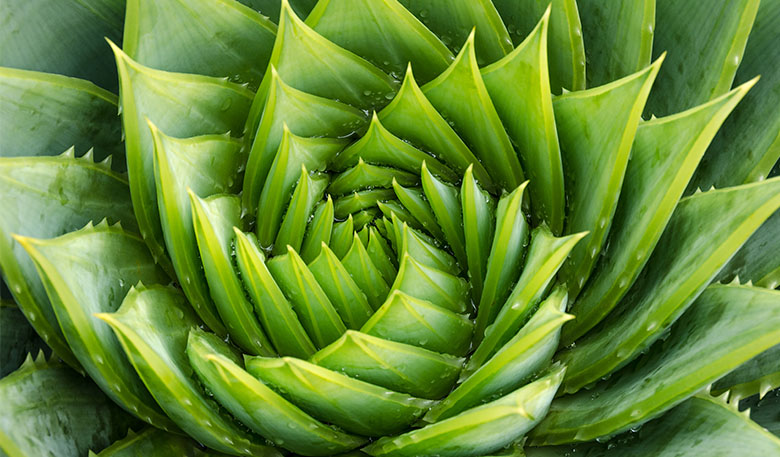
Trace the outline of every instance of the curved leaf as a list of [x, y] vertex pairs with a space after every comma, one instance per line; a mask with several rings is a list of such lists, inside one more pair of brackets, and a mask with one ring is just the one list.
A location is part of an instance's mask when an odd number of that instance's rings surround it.
[[427, 163], [423, 163], [421, 174], [422, 186], [429, 203], [444, 234], [444, 238], [451, 249], [459, 264], [463, 267], [467, 267], [467, 260], [460, 193], [458, 188], [446, 184], [435, 177], [427, 167]]
[[329, 175], [322, 173], [309, 173], [304, 165], [302, 165], [299, 179], [280, 227], [273, 245], [273, 253], [278, 255], [290, 249], [297, 251], [301, 249], [307, 223], [317, 202], [321, 201], [329, 182]]
[[165, 432], [156, 428], [149, 427], [136, 434], [129, 430], [127, 437], [116, 442], [103, 450], [98, 454], [90, 453], [88, 457], [136, 457], [140, 455], [147, 457], [168, 457], [172, 455], [184, 457], [225, 457], [227, 455], [208, 450], [202, 450], [199, 444], [190, 438]]
[[326, 200], [319, 203], [315, 209], [311, 220], [309, 223], [300, 251], [301, 258], [307, 263], [311, 262], [315, 258], [319, 255], [322, 243], [330, 245], [331, 236], [334, 224], [334, 211], [332, 197], [328, 194]]
[[716, 281], [729, 281], [737, 277], [744, 281], [752, 281], [755, 285], [772, 289], [780, 286], [780, 260], [776, 253], [780, 251], [780, 211], [776, 211], [773, 215], [762, 224], [736, 253], [717, 275]]
[[366, 249], [361, 242], [357, 234], [353, 234], [351, 240], [352, 242], [347, 251], [341, 260], [343, 265], [363, 292], [366, 294], [368, 302], [372, 309], [377, 309], [381, 306], [390, 290], [388, 284], [383, 277], [381, 272], [374, 263], [375, 258], [371, 257]]
[[757, 394], [762, 398], [771, 390], [780, 386], [780, 345], [776, 345], [746, 362], [714, 383], [711, 389], [712, 395], [720, 395], [728, 390], [728, 399], [730, 403], [738, 404], [739, 400]]
[[461, 188], [461, 198], [465, 239], [465, 247], [467, 256], [468, 274], [474, 297], [478, 297], [482, 294], [488, 259], [495, 229], [495, 201], [489, 193], [481, 189], [473, 177], [472, 168], [469, 167], [464, 176]]
[[409, 186], [419, 184], [419, 175], [394, 168], [374, 165], [364, 162], [361, 157], [355, 166], [335, 176], [328, 188], [328, 192], [333, 195], [342, 195], [353, 192], [375, 188], [387, 188], [394, 187], [394, 182], [398, 181], [401, 185], [405, 185]]
[[465, 280], [449, 273], [417, 262], [412, 256], [406, 253], [402, 257], [397, 275], [390, 289], [391, 292], [397, 290], [416, 298], [429, 301], [441, 307], [457, 313], [465, 313], [469, 304], [469, 283]]

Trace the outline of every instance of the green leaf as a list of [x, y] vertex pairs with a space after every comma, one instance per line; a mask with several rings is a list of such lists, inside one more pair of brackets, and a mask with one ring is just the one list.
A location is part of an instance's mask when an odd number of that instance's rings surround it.
[[381, 274], [386, 283], [392, 284], [397, 275], [397, 270], [394, 255], [386, 239], [381, 235], [376, 227], [369, 227], [369, 239], [366, 249], [367, 253], [373, 264]]
[[[605, 2], [597, 0], [578, 0], [577, 5], [581, 16], [587, 62], [587, 87], [593, 87], [605, 84], [641, 70], [650, 64], [653, 44], [656, 10], [656, 0], [616, 0]], [[675, 42], [675, 46], [668, 50], [673, 51], [683, 43]]]
[[376, 2], [368, 2], [364, 0], [323, 0], [318, 2], [307, 18], [306, 23], [324, 37], [366, 59], [398, 80], [408, 63], [412, 64], [424, 81], [429, 81], [446, 69], [453, 57], [445, 45], [424, 25], [418, 20], [396, 0], [384, 0]]
[[494, 6], [489, 0], [398, 0], [429, 29], [437, 35], [452, 51], [457, 53], [460, 49], [460, 44], [465, 42], [469, 32], [474, 27], [477, 32], [475, 43], [477, 58], [480, 66], [495, 62], [513, 50], [512, 41], [502, 20]]
[[163, 0], [152, 2], [141, 0], [128, 0], [123, 41], [123, 48], [128, 55], [141, 64], [161, 70], [224, 77], [236, 82], [244, 82], [255, 88], [259, 85], [265, 71], [275, 39], [276, 27], [269, 19], [237, 1], [229, 0]]
[[[699, 105], [727, 92], [731, 86], [743, 55], [746, 43], [759, 7], [759, 0], [716, 0], [708, 2], [691, 2], [683, 0], [659, 0], [656, 7], [656, 28], [654, 40], [654, 56], [669, 51], [668, 60], [658, 76], [658, 80], [646, 106], [645, 113], [660, 116], [666, 116]], [[751, 71], [750, 79], [756, 74]]]
[[494, 198], [487, 192], [481, 189], [473, 177], [472, 167], [469, 167], [464, 176], [461, 188], [461, 198], [465, 239], [465, 248], [467, 256], [468, 274], [474, 298], [481, 296], [483, 289], [483, 282], [485, 278], [489, 253], [492, 245], [495, 226], [495, 214], [496, 204]]
[[301, 322], [317, 348], [325, 347], [340, 337], [346, 330], [345, 326], [337, 312], [314, 276], [295, 250], [288, 248], [288, 253], [271, 259], [266, 264], [273, 277], [292, 305]]
[[12, 239], [12, 234], [46, 239], [83, 227], [89, 221], [107, 217], [111, 223], [120, 221], [129, 229], [134, 230], [136, 226], [130, 201], [129, 190], [125, 178], [111, 171], [107, 163], [94, 163], [89, 155], [81, 159], [75, 159], [72, 149], [64, 154], [54, 157], [20, 158], [0, 158], [0, 265], [4, 278], [17, 303], [35, 330], [53, 351], [68, 364], [80, 371], [79, 365], [63, 335], [43, 284], [39, 278], [34, 264], [22, 246]]
[[173, 266], [185, 294], [199, 316], [214, 332], [225, 335], [226, 331], [210, 293], [203, 266], [199, 257], [198, 243], [193, 222], [192, 206], [188, 190], [203, 197], [233, 191], [242, 159], [240, 152], [241, 143], [224, 135], [207, 135], [184, 139], [171, 138], [149, 123], [154, 144], [154, 167], [157, 199], [164, 238]]
[[464, 313], [470, 308], [469, 295], [469, 283], [464, 279], [443, 271], [420, 263], [406, 252], [402, 257], [397, 275], [390, 289], [391, 292], [397, 290], [416, 298], [429, 301], [441, 307], [457, 313]]
[[7, 300], [3, 298], [0, 302], [0, 328], [3, 332], [3, 345], [0, 349], [0, 380], [21, 366], [28, 354], [34, 353], [45, 350], [47, 354], [51, 354], [51, 350], [36, 333], [21, 311], [13, 300]]
[[421, 188], [407, 188], [394, 179], [392, 183], [392, 186], [399, 201], [409, 212], [422, 228], [432, 235], [435, 239], [444, 240], [444, 234], [438, 224], [432, 209], [427, 201]]
[[777, 454], [780, 450], [780, 441], [730, 406], [706, 395], [694, 396], [671, 410], [659, 419], [649, 422], [635, 433], [620, 435], [606, 444], [588, 444], [573, 446], [547, 447], [540, 448], [530, 447], [525, 450], [528, 457], [560, 457], [572, 455], [572, 452], [583, 453], [590, 457], [608, 457], [614, 455], [628, 455], [642, 457], [662, 457], [704, 455], [714, 457], [729, 457], [737, 455], [755, 457]]
[[352, 246], [354, 231], [354, 226], [353, 217], [350, 213], [346, 220], [333, 223], [332, 233], [330, 239], [329, 246], [336, 255], [341, 259], [343, 259]]
[[336, 309], [348, 329], [356, 329], [361, 327], [373, 313], [365, 295], [360, 289], [344, 266], [326, 244], [322, 243], [320, 254], [308, 265], [310, 270]]
[[90, 223], [82, 229], [53, 239], [43, 240], [17, 236], [16, 240], [25, 248], [36, 265], [67, 343], [84, 369], [107, 395], [126, 410], [158, 428], [172, 430], [177, 428], [160, 409], [129, 363], [119, 342], [108, 325], [94, 317], [95, 313], [116, 311], [131, 286], [140, 281], [149, 284], [167, 283], [169, 279], [153, 261], [141, 238], [124, 231], [119, 224], [110, 227], [105, 221], [95, 226]]
[[161, 408], [185, 432], [198, 441], [216, 450], [234, 455], [257, 456], [282, 456], [273, 448], [259, 444], [263, 440], [245, 431], [208, 396], [193, 374], [186, 352], [187, 340], [190, 328], [199, 326], [200, 322], [187, 304], [183, 295], [173, 288], [160, 286], [145, 287], [141, 286], [131, 289], [117, 313], [101, 313], [96, 316], [108, 323], [117, 335], [128, 357]]
[[328, 192], [333, 195], [342, 195], [371, 188], [388, 188], [393, 187], [393, 182], [397, 180], [403, 185], [411, 186], [419, 183], [419, 175], [394, 168], [374, 165], [365, 163], [361, 157], [355, 166], [335, 176], [328, 188]]
[[334, 203], [334, 213], [336, 218], [341, 219], [365, 209], [375, 207], [380, 202], [385, 202], [395, 197], [395, 192], [391, 189], [370, 189], [343, 196], [336, 199]]
[[467, 267], [467, 261], [460, 194], [458, 188], [446, 184], [435, 177], [424, 162], [421, 173], [422, 186], [429, 203], [444, 234], [444, 238], [451, 249], [459, 264], [463, 267]]
[[192, 439], [182, 436], [165, 432], [155, 428], [149, 427], [136, 434], [129, 431], [127, 437], [117, 441], [97, 454], [90, 452], [89, 457], [135, 457], [141, 455], [148, 457], [168, 457], [173, 455], [185, 457], [226, 457], [226, 454], [219, 453], [209, 450], [202, 450], [200, 445]]
[[[547, 223], [555, 234], [561, 234], [563, 227], [565, 210], [563, 172], [551, 96], [547, 56], [549, 8], [534, 30], [513, 52], [503, 59], [482, 70], [482, 78], [499, 116], [509, 136], [518, 150], [530, 183], [531, 201], [535, 221]], [[518, 86], [523, 88], [522, 97], [517, 91]]]
[[576, 0], [492, 0], [507, 26], [508, 31], [515, 45], [519, 45], [531, 32], [541, 17], [542, 18], [547, 7], [552, 4], [550, 19], [550, 29], [548, 41], [548, 47], [550, 70], [550, 85], [554, 94], [560, 94], [563, 89], [574, 91], [584, 90], [586, 82], [585, 53], [582, 35], [582, 28]]
[[396, 241], [399, 245], [397, 252], [399, 260], [407, 253], [420, 263], [430, 267], [435, 268], [454, 275], [460, 274], [460, 270], [454, 258], [445, 250], [436, 246], [435, 240], [431, 239], [419, 232], [411, 228], [405, 223], [400, 222], [395, 216], [393, 222], [395, 233]]
[[567, 200], [568, 208], [566, 233], [589, 231], [588, 237], [572, 251], [571, 257], [564, 265], [561, 272], [561, 281], [565, 283], [572, 299], [578, 295], [589, 276], [606, 239], [618, 201], [626, 168], [642, 110], [654, 80], [663, 61], [663, 55], [650, 66], [641, 71], [601, 87], [584, 91], [565, 94], [554, 101], [555, 114], [567, 181]]
[[780, 345], [776, 345], [746, 362], [714, 383], [711, 390], [712, 395], [720, 395], [728, 390], [728, 402], [736, 404], [742, 399], [757, 394], [762, 398], [771, 390], [780, 386]]
[[[509, 297], [500, 308], [489, 308], [482, 316], [478, 314], [477, 320], [484, 323], [485, 335], [468, 362], [464, 371], [468, 376], [483, 364], [520, 330], [538, 303], [542, 300], [559, 269], [574, 247], [587, 233], [580, 233], [556, 238], [545, 225], [532, 230], [530, 244], [522, 272]], [[489, 315], [495, 313], [495, 320]]]
[[780, 391], [776, 390], [760, 400], [758, 396], [754, 396], [747, 400], [741, 405], [751, 407], [750, 418], [757, 423], [776, 436], [780, 437], [780, 414], [778, 414], [778, 404], [780, 404]]
[[690, 193], [697, 187], [706, 189], [713, 185], [723, 187], [761, 180], [771, 175], [770, 171], [780, 158], [780, 86], [780, 72], [775, 71], [780, 63], [780, 49], [775, 44], [777, 40], [776, 24], [780, 21], [780, 5], [775, 1], [765, 1], [760, 3], [751, 33], [735, 77], [735, 84], [741, 84], [760, 74], [761, 79], [729, 118], [711, 145], [689, 187]]
[[125, 7], [125, 0], [66, 0], [53, 3], [46, 0], [4, 1], [2, 17], [0, 21], [0, 66], [60, 74], [89, 80], [106, 89], [115, 91], [117, 86], [116, 70], [108, 49], [102, 40], [106, 37], [115, 42], [121, 42]]
[[747, 84], [715, 100], [679, 114], [642, 123], [638, 127], [620, 196], [608, 240], [608, 246], [598, 259], [590, 280], [570, 310], [578, 318], [564, 328], [563, 345], [568, 345], [597, 324], [614, 308], [636, 279], [656, 245], [701, 157], [720, 126], [751, 86]]
[[752, 281], [755, 285], [772, 289], [780, 286], [780, 260], [776, 253], [780, 251], [780, 211], [777, 211], [761, 225], [729, 261], [718, 274], [715, 280], [720, 282], [729, 281], [737, 277], [744, 281]]
[[487, 324], [494, 319], [500, 308], [498, 306], [506, 301], [511, 292], [511, 285], [517, 278], [521, 269], [526, 246], [528, 245], [529, 229], [521, 208], [527, 181], [509, 194], [502, 196], [498, 203], [494, 237], [488, 259], [484, 284], [477, 308], [477, 318], [475, 324], [475, 343], [479, 343], [484, 335], [484, 331]]
[[253, 234], [245, 234], [234, 227], [237, 263], [246, 289], [254, 304], [257, 316], [277, 352], [281, 355], [289, 355], [306, 358], [315, 352], [316, 348], [307, 334], [290, 304], [273, 278], [265, 263], [265, 257], [259, 248]]
[[[282, 1], [283, 0], [239, 0], [243, 3], [255, 9], [275, 23], [279, 23]], [[296, 15], [302, 18], [306, 17], [317, 2], [317, 0], [287, 0]]]
[[314, 417], [333, 424], [349, 432], [367, 436], [380, 436], [401, 431], [410, 426], [430, 405], [430, 401], [391, 391], [318, 366], [305, 361], [288, 357], [278, 358], [245, 357], [247, 371], [264, 383]]
[[[625, 368], [591, 390], [560, 398], [553, 402], [549, 413], [531, 435], [533, 445], [559, 444], [575, 441], [585, 441], [622, 431], [653, 418], [683, 401], [700, 389], [754, 356], [780, 342], [780, 330], [776, 323], [780, 316], [780, 292], [751, 287], [715, 285], [708, 288], [674, 326], [668, 338], [655, 346], [635, 364]], [[610, 357], [605, 352], [601, 357]]]
[[129, 426], [135, 426], [138, 422], [125, 413], [92, 383], [62, 363], [45, 360], [42, 352], [35, 360], [29, 354], [21, 367], [0, 381], [0, 401], [4, 407], [0, 419], [0, 453], [13, 457], [54, 455], [65, 457], [76, 457], [85, 455], [91, 449], [99, 449], [105, 447], [123, 435]]
[[[253, 215], [267, 180], [271, 179], [274, 166], [281, 151], [296, 145], [300, 150], [303, 145], [327, 144], [327, 140], [303, 142], [302, 137], [346, 137], [360, 128], [366, 123], [365, 114], [357, 109], [336, 101], [312, 95], [293, 88], [284, 83], [275, 68], [271, 67], [268, 95], [264, 102], [262, 117], [258, 119], [259, 125], [253, 127], [245, 133], [254, 137], [249, 154], [243, 189], [243, 202], [245, 209]], [[292, 155], [307, 164], [310, 169], [320, 169], [319, 160], [311, 162], [317, 155], [304, 155], [302, 151]], [[299, 169], [299, 165], [292, 168], [296, 174]], [[291, 134], [286, 143], [287, 131]]]
[[192, 219], [203, 268], [216, 309], [232, 340], [246, 352], [255, 355], [275, 355], [274, 349], [254, 314], [252, 305], [247, 301], [243, 286], [233, 267], [232, 251], [234, 246], [234, 232], [233, 228], [240, 225], [240, 201], [239, 196], [220, 194], [204, 199], [199, 198], [191, 189], [189, 193], [192, 207]]
[[559, 354], [558, 358], [568, 366], [567, 376], [564, 382], [565, 392], [571, 393], [609, 373], [632, 359], [657, 339], [690, 305], [739, 247], [780, 205], [780, 179], [776, 178], [762, 182], [698, 194], [681, 200], [647, 264], [644, 272], [611, 314], [603, 321], [598, 330], [579, 339], [576, 346]]
[[277, 234], [273, 247], [273, 254], [278, 255], [290, 249], [300, 251], [307, 224], [316, 204], [321, 201], [329, 182], [329, 175], [315, 172], [310, 174], [307, 170], [305, 165], [302, 164], [300, 176], [286, 213]]
[[275, 444], [293, 452], [312, 456], [329, 455], [354, 449], [364, 443], [365, 439], [338, 431], [316, 420], [285, 399], [242, 368], [243, 363], [226, 343], [214, 335], [193, 328], [189, 334], [187, 348], [188, 358], [199, 378], [209, 389], [220, 403], [246, 425]]
[[469, 410], [449, 419], [414, 430], [396, 437], [385, 437], [364, 448], [365, 452], [372, 456], [407, 457], [423, 455], [436, 455], [444, 457], [450, 457], [491, 453], [502, 449], [521, 438], [523, 434], [532, 429], [545, 414], [563, 377], [564, 367], [559, 367], [550, 374], [507, 395], [490, 403]]
[[96, 157], [100, 162], [109, 156], [115, 156], [117, 169], [123, 167], [124, 149], [121, 144], [121, 123], [116, 115], [117, 105], [117, 96], [87, 81], [58, 75], [0, 67], [0, 102], [5, 107], [0, 113], [0, 157], [25, 156], [51, 156], [59, 154], [73, 146], [79, 156], [94, 148]]
[[436, 304], [410, 296], [405, 293], [396, 290], [390, 294], [385, 302], [360, 330], [367, 334], [392, 341], [409, 344], [433, 351], [460, 356], [464, 356], [469, 351], [472, 323], [464, 316], [453, 312]]
[[423, 230], [423, 226], [411, 212], [403, 205], [399, 201], [391, 200], [392, 201], [378, 202], [377, 205], [384, 217], [397, 220], [401, 223], [407, 224], [413, 228], [419, 230]]
[[462, 137], [495, 180], [496, 185], [505, 189], [513, 189], [524, 181], [523, 173], [517, 156], [506, 133], [481, 77], [476, 59], [474, 45], [474, 32], [472, 31], [457, 58], [445, 71], [423, 87], [422, 91], [444, 118], [451, 122], [455, 131]]
[[368, 129], [365, 135], [342, 151], [331, 163], [331, 167], [337, 171], [342, 171], [358, 164], [361, 159], [368, 163], [393, 167], [412, 173], [419, 174], [424, 162], [430, 168], [432, 172], [445, 177], [445, 179], [454, 180], [458, 178], [452, 171], [435, 158], [407, 143], [394, 135], [382, 125], [377, 115], [374, 114]]
[[[390, 289], [381, 272], [377, 267], [374, 262], [377, 258], [371, 256], [361, 242], [358, 236], [350, 231], [352, 244], [348, 245], [348, 250], [341, 259], [343, 265], [359, 287], [366, 294], [368, 302], [372, 309], [376, 310], [381, 306], [388, 294]], [[335, 248], [332, 250], [339, 256]], [[347, 222], [352, 222], [349, 218]]]
[[464, 359], [409, 345], [387, 340], [349, 329], [340, 339], [319, 351], [310, 359], [312, 363], [382, 387], [421, 398], [438, 399], [448, 394], [456, 381]]
[[[388, 131], [442, 160], [455, 171], [456, 175], [445, 173], [442, 177], [456, 182], [469, 165], [474, 164], [476, 177], [487, 186], [493, 188], [494, 184], [487, 172], [457, 134], [426, 97], [418, 85], [409, 66], [400, 89], [391, 102], [376, 115]], [[434, 173], [443, 174], [437, 167], [439, 162], [434, 162]]]
[[[319, 255], [322, 243], [330, 245], [331, 236], [334, 224], [334, 211], [332, 197], [328, 194], [326, 200], [319, 203], [315, 209], [302, 243], [300, 254], [303, 260], [308, 264]], [[334, 184], [332, 180], [331, 186]]]
[[120, 97], [123, 126], [126, 137], [126, 148], [128, 175], [135, 213], [143, 237], [156, 260], [168, 271], [173, 271], [165, 253], [155, 185], [153, 141], [147, 122], [151, 121], [160, 130], [173, 137], [184, 138], [206, 134], [231, 132], [240, 134], [251, 100], [252, 93], [245, 87], [212, 77], [160, 71], [138, 64], [111, 42], [115, 54], [120, 82]]

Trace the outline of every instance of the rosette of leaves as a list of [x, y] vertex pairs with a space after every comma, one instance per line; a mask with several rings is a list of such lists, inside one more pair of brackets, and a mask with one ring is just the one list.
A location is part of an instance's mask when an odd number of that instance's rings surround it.
[[[628, 455], [772, 455], [780, 453], [780, 440], [734, 408], [738, 400], [778, 388], [780, 329], [780, 178], [774, 177], [780, 148], [779, 0], [578, 0], [297, 0], [91, 0], [55, 2], [13, 0], [5, 10], [0, 35], [0, 148], [0, 266], [18, 309], [54, 354], [54, 361], [30, 361], [0, 382], [0, 397], [14, 400], [0, 418], [0, 447], [7, 455], [194, 455], [419, 456], [568, 455], [572, 451]], [[769, 429], [777, 402], [752, 400]], [[29, 333], [8, 343], [17, 353], [29, 346]], [[131, 433], [106, 448], [129, 425]]]

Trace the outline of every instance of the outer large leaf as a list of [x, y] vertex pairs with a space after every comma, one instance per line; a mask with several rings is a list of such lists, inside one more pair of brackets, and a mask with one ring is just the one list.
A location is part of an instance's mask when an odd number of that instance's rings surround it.
[[209, 450], [202, 450], [200, 445], [192, 439], [183, 436], [165, 432], [161, 430], [149, 427], [137, 434], [129, 432], [127, 437], [116, 442], [103, 450], [98, 454], [90, 453], [88, 457], [168, 457], [172, 456], [191, 457], [226, 457], [226, 454], [219, 453]]
[[442, 457], [475, 456], [500, 450], [511, 444], [536, 425], [546, 412], [563, 376], [565, 369], [559, 366], [552, 373], [501, 398], [485, 405], [471, 409], [452, 418], [394, 437], [383, 438], [365, 448], [365, 452], [373, 456], [409, 457], [423, 455], [437, 455]]
[[[648, 101], [645, 113], [666, 116], [696, 106], [727, 92], [731, 86], [740, 63], [759, 5], [759, 0], [716, 0], [705, 2], [692, 2], [685, 0], [657, 0], [656, 13], [656, 29], [654, 41], [654, 57], [668, 51], [668, 61], [659, 75], [657, 83]], [[746, 80], [756, 75], [752, 72]]]
[[713, 101], [676, 115], [641, 123], [638, 128], [620, 197], [606, 248], [597, 262], [591, 279], [571, 309], [578, 318], [564, 328], [563, 345], [568, 345], [603, 319], [617, 304], [633, 283], [648, 259], [699, 161], [718, 128], [753, 84], [749, 83]]
[[4, 107], [0, 114], [0, 157], [57, 155], [73, 146], [79, 155], [94, 147], [97, 159], [101, 160], [110, 155], [117, 155], [117, 167], [122, 167], [124, 149], [120, 143], [120, 122], [116, 114], [117, 97], [87, 81], [58, 75], [0, 67], [0, 102]]
[[571, 297], [576, 297], [587, 279], [604, 244], [618, 200], [632, 145], [645, 101], [663, 60], [663, 55], [655, 63], [641, 71], [604, 86], [580, 92], [565, 94], [554, 101], [555, 114], [567, 179], [567, 196], [568, 208], [566, 232], [590, 231], [588, 237], [573, 250], [571, 257], [562, 268], [561, 280], [566, 283]]
[[198, 326], [200, 322], [179, 292], [169, 287], [156, 286], [147, 288], [141, 286], [130, 290], [118, 311], [114, 313], [103, 313], [96, 315], [112, 327], [136, 370], [166, 414], [185, 432], [200, 442], [216, 450], [236, 455], [281, 457], [280, 453], [272, 448], [258, 444], [261, 440], [238, 426], [205, 392], [194, 376], [185, 351], [190, 328]]
[[754, 457], [763, 457], [780, 453], [780, 439], [771, 435], [731, 407], [709, 396], [702, 395], [693, 397], [673, 409], [660, 418], [646, 424], [635, 433], [620, 435], [606, 444], [600, 444], [536, 448], [528, 447], [525, 454], [529, 457], [560, 457], [569, 456], [576, 452], [591, 457], [609, 457], [615, 455], [622, 455], [640, 457], [667, 457], [690, 456], [729, 457], [735, 456]]
[[209, 291], [199, 254], [196, 233], [193, 226], [193, 213], [188, 191], [204, 197], [217, 193], [228, 192], [234, 189], [241, 157], [239, 152], [240, 142], [232, 139], [227, 135], [207, 135], [184, 139], [178, 139], [167, 136], [150, 123], [154, 144], [154, 168], [158, 202], [164, 239], [175, 271], [185, 295], [203, 321], [214, 331], [224, 335], [226, 331]]
[[318, 365], [398, 392], [405, 393], [422, 398], [436, 399], [445, 396], [450, 390], [457, 379], [463, 359], [410, 345], [382, 339], [349, 329], [341, 338], [315, 354], [310, 361]]
[[398, 432], [407, 428], [427, 409], [431, 402], [395, 392], [344, 375], [301, 360], [287, 357], [276, 358], [246, 357], [246, 368], [252, 374], [313, 416], [338, 426], [347, 431], [368, 436], [379, 436]]
[[116, 70], [107, 47], [102, 40], [106, 37], [115, 42], [121, 42], [125, 5], [124, 0], [64, 0], [53, 2], [46, 0], [11, 0], [3, 2], [3, 14], [0, 20], [0, 66], [62, 74], [89, 80], [109, 90], [116, 90]]
[[515, 45], [520, 44], [526, 36], [530, 34], [535, 25], [543, 15], [546, 8], [552, 3], [552, 12], [550, 18], [550, 31], [548, 48], [550, 67], [550, 84], [554, 94], [560, 94], [563, 88], [572, 91], [584, 90], [586, 81], [585, 52], [582, 35], [582, 29], [576, 0], [493, 0], [505, 23]]
[[559, 354], [559, 359], [568, 365], [567, 379], [563, 382], [567, 393], [573, 392], [609, 373], [632, 359], [659, 337], [696, 298], [738, 248], [780, 205], [780, 179], [775, 178], [764, 182], [698, 194], [681, 200], [643, 273], [615, 310], [594, 331], [577, 341], [577, 346]]
[[[525, 40], [508, 56], [482, 70], [482, 78], [504, 126], [518, 150], [529, 179], [533, 214], [537, 222], [545, 221], [556, 235], [562, 232], [565, 212], [563, 172], [550, 90], [547, 54], [547, 37], [550, 13], [548, 9], [537, 26]], [[522, 87], [522, 95], [517, 91]]]
[[439, 39], [396, 0], [320, 0], [306, 19], [306, 23], [326, 38], [365, 58], [398, 80], [410, 61], [423, 81], [427, 82], [446, 69], [454, 57]]
[[166, 72], [149, 68], [137, 63], [112, 44], [116, 58], [120, 81], [120, 98], [124, 131], [126, 135], [126, 150], [131, 194], [141, 233], [156, 260], [167, 270], [171, 270], [169, 262], [165, 255], [155, 184], [153, 142], [147, 119], [168, 135], [180, 138], [206, 134], [231, 132], [237, 134], [241, 132], [251, 99], [252, 93], [244, 87], [219, 79], [205, 76]]
[[493, 4], [488, 0], [398, 0], [402, 4], [420, 20], [425, 26], [438, 35], [441, 39], [453, 52], [457, 53], [467, 37], [470, 30], [475, 27], [477, 33], [475, 41], [477, 57], [480, 66], [492, 63], [512, 51], [513, 47], [512, 42], [506, 28]]
[[136, 421], [120, 409], [93, 384], [63, 364], [53, 361], [47, 362], [41, 352], [35, 361], [29, 354], [22, 367], [0, 381], [0, 402], [3, 406], [0, 416], [0, 453], [12, 457], [41, 456], [82, 457], [91, 449], [101, 449], [122, 436], [129, 426], [135, 425]]
[[243, 363], [225, 342], [214, 335], [194, 329], [189, 334], [187, 349], [189, 360], [201, 381], [207, 386], [221, 404], [245, 424], [279, 446], [294, 452], [309, 456], [329, 455], [354, 449], [364, 443], [365, 439], [338, 431], [316, 420], [285, 399], [242, 368]]
[[451, 122], [456, 132], [462, 137], [495, 180], [496, 185], [507, 190], [516, 188], [524, 179], [520, 163], [488, 93], [479, 71], [474, 48], [474, 32], [472, 31], [456, 59], [445, 71], [423, 87], [422, 91], [444, 118]]
[[[593, 87], [602, 85], [641, 70], [650, 64], [652, 51], [655, 21], [656, 0], [612, 0], [608, 1], [592, 0], [578, 0], [577, 4], [582, 22], [586, 56], [588, 62], [587, 71], [587, 87]], [[675, 42], [674, 49], [683, 44]]]
[[[70, 365], [78, 369], [78, 364], [63, 336], [43, 285], [38, 276], [34, 264], [22, 247], [11, 238], [12, 234], [41, 238], [50, 238], [82, 227], [89, 221], [107, 217], [112, 222], [120, 221], [129, 229], [135, 228], [127, 183], [124, 178], [110, 170], [107, 164], [95, 164], [89, 155], [82, 159], [75, 159], [71, 151], [58, 157], [22, 158], [0, 158], [0, 266], [3, 272], [3, 276], [20, 308], [36, 331], [53, 350]], [[34, 194], [28, 189], [38, 189]]]
[[269, 59], [275, 38], [276, 26], [266, 17], [234, 0], [128, 0], [123, 42], [123, 48], [128, 55], [139, 63], [161, 70], [226, 77], [239, 82], [247, 82], [252, 87], [257, 87], [262, 79]]
[[723, 187], [763, 179], [770, 175], [770, 170], [780, 157], [780, 73], [776, 70], [780, 62], [780, 47], [776, 46], [777, 38], [777, 24], [780, 19], [780, 1], [770, 0], [761, 2], [734, 82], [740, 84], [760, 74], [761, 79], [727, 121], [711, 145], [689, 187], [690, 192], [697, 187], [707, 189], [712, 185]]
[[17, 241], [21, 243], [34, 260], [67, 343], [84, 369], [110, 398], [127, 410], [149, 423], [163, 429], [176, 429], [171, 421], [159, 408], [130, 365], [117, 339], [109, 327], [94, 316], [95, 313], [116, 311], [131, 285], [141, 281], [149, 284], [166, 283], [170, 279], [155, 265], [141, 238], [124, 231], [119, 225], [111, 226], [104, 222], [94, 227], [90, 224], [81, 230], [48, 240], [17, 237]]
[[625, 368], [591, 390], [560, 398], [554, 401], [547, 416], [531, 434], [533, 444], [558, 444], [576, 441], [585, 441], [622, 431], [651, 419], [679, 403], [703, 387], [757, 354], [780, 342], [780, 292], [744, 286], [714, 285], [707, 289], [673, 328], [668, 339], [660, 342], [635, 364]]

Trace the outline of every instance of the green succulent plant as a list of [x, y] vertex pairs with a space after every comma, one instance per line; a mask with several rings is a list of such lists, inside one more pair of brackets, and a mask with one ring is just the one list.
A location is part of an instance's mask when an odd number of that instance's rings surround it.
[[759, 456], [780, 455], [780, 310], [780, 143], [780, 0], [298, 0], [6, 0], [0, 24], [0, 265], [7, 288], [1, 308], [0, 455], [19, 456], [318, 456]]

